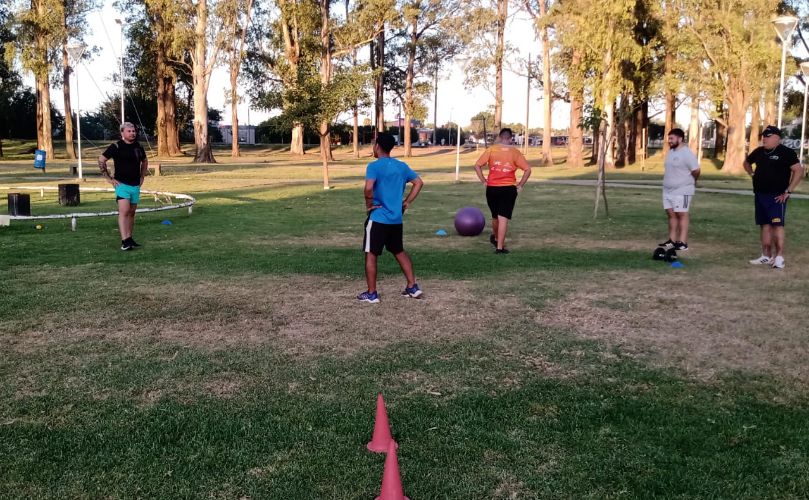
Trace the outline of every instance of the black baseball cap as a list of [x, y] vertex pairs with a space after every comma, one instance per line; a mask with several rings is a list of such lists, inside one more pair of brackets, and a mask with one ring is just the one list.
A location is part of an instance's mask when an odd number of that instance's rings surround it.
[[782, 137], [782, 133], [780, 129], [772, 125], [768, 125], [762, 132], [762, 136], [764, 137], [768, 137], [774, 135], [778, 135], [776, 136]]

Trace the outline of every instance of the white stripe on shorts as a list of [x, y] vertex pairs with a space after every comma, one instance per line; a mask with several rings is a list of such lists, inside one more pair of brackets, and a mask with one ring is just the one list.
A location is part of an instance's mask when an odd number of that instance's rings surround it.
[[372, 220], [368, 219], [365, 230], [365, 241], [364, 252], [369, 253], [371, 250], [371, 229], [373, 222]]

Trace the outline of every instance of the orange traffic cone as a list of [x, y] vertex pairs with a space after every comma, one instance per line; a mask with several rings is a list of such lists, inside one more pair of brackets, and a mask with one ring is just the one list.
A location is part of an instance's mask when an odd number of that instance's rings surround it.
[[376, 497], [376, 500], [410, 500], [404, 494], [402, 486], [396, 450], [395, 442], [391, 439], [387, 452], [382, 481], [380, 496]]
[[379, 453], [383, 453], [387, 451], [390, 443], [393, 443], [394, 448], [398, 447], [397, 443], [392, 438], [388, 418], [383, 398], [381, 393], [379, 393], [377, 399], [376, 413], [374, 430], [372, 440], [367, 444], [367, 448], [371, 451]]

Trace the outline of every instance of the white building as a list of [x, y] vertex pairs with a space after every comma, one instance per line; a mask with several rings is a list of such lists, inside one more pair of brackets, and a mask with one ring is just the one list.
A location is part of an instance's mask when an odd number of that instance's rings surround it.
[[[256, 126], [250, 125], [239, 125], [238, 130], [238, 142], [241, 144], [256, 144], [256, 140], [255, 136], [256, 130]], [[222, 135], [224, 144], [232, 144], [232, 125], [226, 125], [220, 124], [218, 128]]]

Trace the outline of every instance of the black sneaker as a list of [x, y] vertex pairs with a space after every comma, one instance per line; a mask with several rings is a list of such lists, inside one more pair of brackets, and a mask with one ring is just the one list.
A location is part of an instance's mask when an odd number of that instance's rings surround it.
[[137, 243], [134, 239], [130, 237], [127, 241], [128, 241], [130, 245], [134, 248], [141, 247], [141, 245]]
[[504, 248], [502, 249], [497, 249], [495, 250], [495, 254], [508, 254], [509, 252], [509, 250]]
[[133, 249], [134, 247], [131, 242], [127, 240], [123, 240], [120, 249], [123, 251], [128, 251]]
[[658, 243], [658, 246], [663, 247], [669, 247], [674, 245], [674, 242], [670, 239], [669, 239], [662, 243]]
[[688, 249], [688, 247], [687, 243], [678, 241], [674, 243], [674, 249], [677, 251], [683, 251]]
[[494, 234], [491, 234], [489, 240], [492, 245], [496, 247], [497, 243], [497, 242], [496, 238]]

